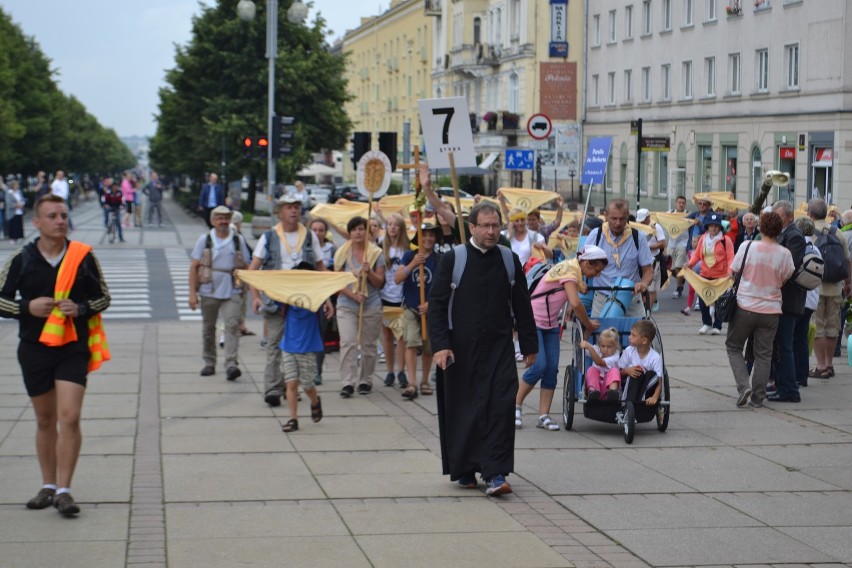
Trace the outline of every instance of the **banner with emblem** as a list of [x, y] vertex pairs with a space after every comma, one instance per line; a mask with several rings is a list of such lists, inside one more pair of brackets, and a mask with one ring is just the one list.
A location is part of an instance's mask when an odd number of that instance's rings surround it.
[[668, 235], [670, 239], [674, 240], [682, 235], [686, 232], [693, 226], [695, 221], [692, 219], [686, 218], [685, 213], [658, 213], [652, 214], [652, 218], [656, 217], [656, 221], [661, 225]]
[[696, 273], [692, 270], [685, 267], [681, 273], [689, 284], [695, 289], [696, 293], [704, 302], [708, 306], [714, 304], [721, 294], [722, 294], [732, 286], [733, 280], [728, 277], [710, 280], [703, 277]]
[[311, 217], [322, 219], [333, 225], [345, 235], [347, 232], [347, 227], [348, 221], [357, 216], [367, 217], [369, 213], [369, 203], [349, 201], [345, 199], [340, 199], [334, 204], [318, 204], [310, 210]]
[[398, 340], [402, 338], [404, 330], [404, 326], [402, 316], [405, 308], [393, 306], [383, 306], [383, 325], [391, 330], [395, 338]]
[[305, 309], [313, 312], [317, 311], [330, 296], [347, 286], [356, 283], [357, 279], [351, 272], [338, 272], [303, 270], [294, 269], [292, 270], [236, 270], [235, 274], [238, 279], [249, 284], [262, 292], [275, 301]]
[[557, 192], [532, 189], [516, 188], [499, 188], [498, 195], [504, 196], [509, 204], [510, 208], [518, 208], [523, 210], [528, 213], [544, 204], [556, 199], [558, 196]]

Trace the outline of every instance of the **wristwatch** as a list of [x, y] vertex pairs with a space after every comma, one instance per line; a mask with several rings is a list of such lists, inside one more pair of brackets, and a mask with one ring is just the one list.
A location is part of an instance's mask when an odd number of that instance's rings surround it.
[[89, 311], [89, 306], [85, 303], [79, 303], [77, 304], [78, 310], [78, 316], [84, 317], [88, 315]]

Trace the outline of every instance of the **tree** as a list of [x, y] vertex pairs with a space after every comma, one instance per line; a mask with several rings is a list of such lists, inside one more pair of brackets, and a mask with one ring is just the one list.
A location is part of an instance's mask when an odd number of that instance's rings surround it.
[[[209, 171], [218, 171], [219, 161], [226, 157], [230, 164], [236, 163], [240, 171], [259, 177], [265, 169], [263, 162], [244, 159], [241, 143], [244, 137], [263, 134], [267, 132], [267, 61], [265, 57], [265, 3], [258, 1], [258, 15], [253, 22], [244, 22], [237, 17], [235, 3], [220, 0], [215, 7], [203, 6], [201, 14], [193, 19], [192, 38], [187, 46], [176, 46], [175, 67], [167, 72], [167, 86], [161, 89], [157, 132], [151, 142], [151, 157], [154, 167], [170, 174], [189, 174], [196, 178]], [[326, 148], [343, 148], [351, 125], [344, 109], [345, 102], [349, 100], [344, 73], [346, 59], [331, 54], [325, 41], [325, 22], [319, 17], [311, 26], [291, 24], [285, 16], [290, 2], [285, 0], [279, 7], [279, 53], [276, 63], [276, 109], [279, 116], [296, 116], [296, 150], [293, 155], [278, 160], [278, 171], [290, 179], [310, 158], [310, 153]], [[254, 193], [250, 191], [249, 200], [253, 204]]]

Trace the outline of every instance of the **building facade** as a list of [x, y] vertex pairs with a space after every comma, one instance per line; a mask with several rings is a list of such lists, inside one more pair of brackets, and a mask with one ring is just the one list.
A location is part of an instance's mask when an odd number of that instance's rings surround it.
[[[588, 57], [585, 104], [584, 137], [613, 136], [613, 146], [607, 170], [606, 192], [635, 201], [638, 191], [643, 207], [666, 209], [676, 195], [707, 191], [732, 191], [738, 199], [751, 202], [767, 171], [778, 170], [790, 173], [790, 187], [776, 189], [769, 199], [805, 200], [818, 195], [846, 210], [852, 205], [852, 159], [846, 152], [852, 150], [852, 57], [849, 3], [844, 0], [596, 0], [588, 3], [586, 36]], [[631, 134], [631, 121], [642, 118], [644, 136], [670, 137], [670, 151], [643, 152], [638, 162], [636, 134]], [[605, 201], [596, 187], [596, 205]]]
[[[343, 40], [343, 52], [348, 55], [347, 75], [349, 90], [354, 99], [347, 104], [347, 110], [355, 131], [372, 133], [372, 148], [378, 150], [378, 132], [397, 132], [398, 158], [401, 158], [403, 125], [406, 121], [410, 122], [414, 136], [418, 131], [419, 120], [417, 100], [431, 96], [432, 19], [426, 16], [422, 0], [392, 0], [390, 7], [381, 15], [362, 19], [359, 27], [346, 33]], [[343, 160], [347, 179], [354, 179], [353, 167], [350, 160]]]

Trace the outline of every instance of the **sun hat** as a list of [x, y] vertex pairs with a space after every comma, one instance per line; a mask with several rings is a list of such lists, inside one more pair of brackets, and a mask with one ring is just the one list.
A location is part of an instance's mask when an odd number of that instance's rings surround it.
[[719, 214], [714, 212], [706, 216], [704, 220], [703, 225], [705, 229], [711, 225], [717, 225], [721, 228], [725, 228], [722, 222], [724, 218], [723, 216]]

